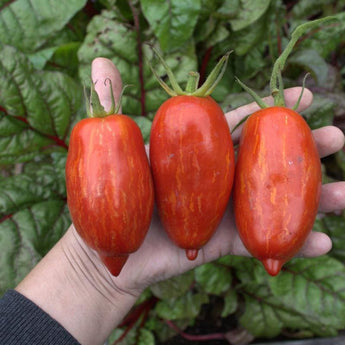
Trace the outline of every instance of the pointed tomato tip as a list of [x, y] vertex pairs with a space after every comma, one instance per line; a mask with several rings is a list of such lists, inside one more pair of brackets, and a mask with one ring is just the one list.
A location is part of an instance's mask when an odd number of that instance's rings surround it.
[[119, 275], [129, 256], [130, 255], [120, 255], [108, 256], [99, 254], [102, 261], [107, 268], [113, 276], [117, 276]]
[[198, 249], [186, 249], [186, 255], [189, 260], [192, 261], [196, 259], [198, 255]]
[[261, 260], [262, 264], [263, 264], [266, 270], [271, 276], [275, 276], [279, 274], [282, 267], [284, 263], [283, 261], [277, 259], [273, 259], [270, 258], [266, 259]]

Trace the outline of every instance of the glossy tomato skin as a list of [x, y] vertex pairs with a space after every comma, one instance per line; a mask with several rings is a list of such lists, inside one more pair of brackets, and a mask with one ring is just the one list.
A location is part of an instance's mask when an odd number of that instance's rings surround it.
[[293, 257], [300, 250], [311, 230], [317, 213], [321, 189], [321, 166], [317, 148], [310, 129], [304, 119], [299, 114], [292, 110], [284, 107], [273, 107], [260, 110], [249, 117], [244, 126], [241, 138], [236, 167], [234, 190], [234, 207], [236, 222], [242, 241], [250, 253], [261, 261], [270, 275], [278, 274], [283, 264]]
[[87, 244], [98, 252], [108, 268], [114, 275], [118, 275], [129, 254], [137, 250], [143, 241], [150, 224], [153, 210], [154, 196], [152, 177], [140, 129], [134, 121], [125, 115], [111, 115], [101, 118], [89, 118], [81, 120], [72, 130], [66, 166], [66, 184], [68, 205], [73, 223], [77, 231]]
[[223, 112], [219, 105], [210, 97], [176, 96], [167, 100], [157, 111], [152, 126], [150, 140], [150, 160], [154, 180], [157, 206], [161, 220], [170, 238], [180, 247], [186, 249], [187, 257], [192, 260], [196, 258], [198, 250], [206, 244], [216, 229], [223, 215], [228, 202], [232, 187], [234, 171], [234, 154], [233, 145], [228, 125]]

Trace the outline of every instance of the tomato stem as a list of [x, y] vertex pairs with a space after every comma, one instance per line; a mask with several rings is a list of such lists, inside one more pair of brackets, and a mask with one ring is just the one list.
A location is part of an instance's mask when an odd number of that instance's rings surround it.
[[104, 117], [110, 115], [119, 113], [121, 107], [121, 103], [124, 92], [127, 87], [132, 85], [126, 85], [123, 87], [119, 97], [119, 100], [116, 105], [114, 94], [113, 91], [112, 82], [108, 77], [105, 81], [105, 84], [108, 80], [110, 86], [109, 88], [111, 103], [110, 109], [107, 112], [102, 105], [98, 94], [95, 89], [95, 84], [91, 83], [90, 99], [88, 96], [84, 87], [84, 92], [86, 104], [86, 109], [88, 117]]
[[108, 114], [107, 113], [101, 103], [98, 95], [95, 89], [95, 84], [91, 82], [91, 86], [90, 97], [89, 99], [86, 94], [85, 94], [87, 102], [87, 113], [89, 117], [104, 117]]
[[244, 90], [250, 94], [255, 101], [262, 109], [267, 108], [270, 106], [264, 102], [257, 93], [247, 86], [236, 77], [235, 78], [236, 80]]
[[300, 104], [305, 88], [305, 83], [307, 78], [310, 74], [311, 73], [307, 73], [304, 78], [303, 80], [302, 89], [298, 99], [296, 103], [293, 107], [292, 109], [296, 111], [297, 111], [298, 108]]
[[199, 82], [200, 76], [198, 72], [189, 72], [186, 87], [186, 92], [190, 94], [193, 94], [197, 89], [198, 84]]
[[270, 83], [270, 87], [271, 93], [275, 100], [275, 105], [284, 106], [284, 99], [281, 72], [284, 69], [286, 61], [288, 57], [291, 53], [295, 45], [299, 39], [306, 31], [311, 29], [327, 21], [332, 21], [337, 18], [333, 16], [329, 16], [327, 17], [307, 22], [298, 26], [293, 32], [290, 40], [285, 48], [281, 54], [277, 59], [274, 64], [271, 76]]
[[[117, 105], [115, 103], [115, 99], [113, 91], [112, 83], [110, 79], [108, 77], [105, 81], [105, 84], [108, 79], [110, 86], [111, 102], [111, 106], [108, 112], [108, 114], [118, 113], [119, 110], [121, 105], [121, 102], [119, 101]], [[121, 100], [123, 93], [125, 88], [123, 88], [120, 95], [120, 100]]]
[[205, 97], [210, 95], [214, 90], [219, 83], [222, 78], [224, 74], [226, 69], [229, 56], [231, 54], [231, 50], [223, 56], [211, 72], [204, 83], [193, 93], [193, 96]]
[[171, 97], [179, 95], [189, 95], [199, 97], [206, 97], [210, 95], [214, 90], [217, 85], [218, 85], [224, 74], [226, 69], [229, 56], [231, 52], [226, 53], [219, 61], [209, 75], [204, 83], [198, 88], [197, 88], [199, 80], [199, 73], [190, 71], [186, 86], [186, 90], [182, 90], [175, 77], [172, 71], [165, 61], [160, 53], [153, 47], [151, 47], [154, 52], [162, 64], [166, 72], [171, 85], [170, 87], [161, 79], [150, 63], [148, 63], [154, 75], [161, 86]]
[[183, 90], [182, 89], [179, 85], [172, 71], [165, 61], [162, 56], [158, 51], [158, 50], [151, 46], [152, 49], [157, 56], [164, 68], [168, 76], [168, 78], [172, 87], [171, 89], [160, 77], [159, 77], [157, 73], [153, 68], [151, 64], [149, 63], [151, 70], [159, 83], [164, 90], [171, 96], [175, 96], [179, 94], [184, 94]]
[[[270, 83], [270, 90], [271, 94], [274, 99], [274, 106], [285, 106], [284, 89], [282, 74], [282, 70], [284, 69], [286, 61], [288, 57], [292, 51], [299, 38], [308, 30], [315, 27], [321, 23], [328, 21], [333, 21], [338, 19], [334, 16], [330, 16], [315, 20], [300, 25], [292, 32], [291, 39], [280, 56], [279, 56], [274, 64], [271, 76]], [[249, 93], [253, 98], [258, 105], [262, 108], [267, 108], [268, 106], [256, 93], [243, 83], [237, 78], [236, 79], [237, 81], [245, 91]], [[303, 84], [302, 91], [297, 102], [293, 108], [293, 109], [297, 109], [299, 105], [304, 91], [305, 85], [305, 78]]]
[[277, 78], [279, 82], [278, 83], [278, 89], [271, 90], [271, 94], [274, 100], [274, 105], [277, 106], [285, 106], [284, 89], [283, 79], [282, 77], [281, 70], [279, 70], [278, 73]]

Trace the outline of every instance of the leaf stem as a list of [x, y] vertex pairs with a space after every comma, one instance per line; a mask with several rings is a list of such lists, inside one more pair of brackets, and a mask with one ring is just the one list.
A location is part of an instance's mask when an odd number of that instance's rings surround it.
[[137, 36], [137, 42], [138, 60], [139, 74], [140, 94], [141, 114], [142, 116], [146, 116], [146, 92], [144, 83], [143, 50], [141, 38], [140, 22], [137, 8], [134, 6], [132, 0], [129, 0], [128, 3], [131, 9], [133, 17], [135, 29]]
[[151, 298], [143, 302], [134, 308], [126, 317], [123, 321], [118, 327], [121, 328], [126, 326], [126, 328], [124, 332], [119, 338], [114, 341], [112, 345], [116, 345], [120, 343], [125, 339], [128, 334], [134, 327], [140, 318], [142, 318], [141, 323], [140, 321], [139, 329], [143, 326], [148, 316], [148, 314], [154, 307], [158, 300], [156, 297], [151, 297]]
[[165, 322], [169, 327], [175, 331], [182, 337], [187, 340], [192, 341], [204, 341], [217, 340], [221, 340], [226, 339], [225, 334], [223, 333], [215, 333], [200, 335], [194, 335], [184, 332], [170, 320], [165, 320]]
[[201, 63], [200, 72], [200, 78], [199, 82], [202, 83], [205, 81], [206, 77], [206, 71], [211, 55], [213, 49], [213, 45], [206, 50], [206, 51]]
[[0, 223], [1, 223], [7, 220], [7, 219], [11, 219], [13, 216], [13, 214], [7, 214], [9, 215], [5, 215], [0, 219]]

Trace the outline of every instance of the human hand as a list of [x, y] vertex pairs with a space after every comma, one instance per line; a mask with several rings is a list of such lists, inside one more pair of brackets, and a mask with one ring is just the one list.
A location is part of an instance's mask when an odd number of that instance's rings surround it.
[[[197, 266], [228, 254], [249, 256], [237, 233], [230, 200], [229, 206], [217, 230], [209, 242], [201, 249], [195, 261], [188, 261], [184, 250], [177, 247], [168, 237], [162, 226], [156, 213], [153, 217], [151, 226], [143, 243], [137, 252], [131, 254], [118, 277], [113, 277], [103, 264], [96, 252], [86, 245], [72, 225], [63, 237], [18, 285], [16, 290], [34, 302], [65, 328], [82, 344], [88, 345], [103, 344], [111, 332], [122, 320], [136, 301], [141, 292], [148, 286], [157, 282], [183, 273]], [[97, 58], [92, 65], [92, 77], [101, 102], [107, 111], [111, 107], [108, 78], [112, 81], [114, 96], [118, 100], [122, 86], [119, 72], [109, 59]], [[344, 135], [337, 127], [329, 126], [312, 131], [321, 157], [325, 157], [341, 149], [344, 144]], [[345, 209], [345, 181], [323, 185], [319, 212], [329, 212]], [[298, 256], [312, 257], [326, 254], [331, 249], [331, 239], [323, 233], [311, 232]], [[243, 118], [259, 108], [254, 102], [225, 114], [231, 129]], [[292, 88], [285, 91], [286, 106], [292, 106], [299, 97], [300, 88]], [[298, 111], [306, 109], [312, 103], [312, 93], [306, 89]], [[233, 140], [237, 144], [241, 131], [241, 126], [233, 132]], [[272, 98], [267, 98], [266, 103], [272, 103]]]
[[[185, 251], [179, 248], [169, 239], [162, 226], [155, 212], [150, 229], [144, 242], [138, 251], [131, 254], [121, 273], [119, 278], [112, 278], [117, 287], [125, 291], [130, 291], [134, 294], [140, 293], [144, 288], [158, 281], [163, 280], [182, 273], [199, 265], [216, 259], [226, 254], [250, 256], [242, 243], [237, 232], [230, 204], [213, 238], [200, 251], [196, 261], [190, 261], [186, 258]], [[110, 104], [109, 85], [103, 81], [109, 78], [113, 82], [115, 99], [118, 99], [121, 88], [121, 79], [118, 71], [108, 59], [98, 58], [92, 63], [92, 78], [96, 85], [96, 90], [104, 107], [107, 108]], [[341, 149], [344, 144], [344, 135], [337, 127], [329, 126], [312, 131], [321, 157], [325, 157]], [[340, 210], [345, 208], [345, 182], [323, 185], [320, 206], [320, 212], [326, 212]], [[324, 233], [312, 232], [298, 255], [305, 257], [313, 257], [325, 254], [331, 249], [331, 239]], [[255, 103], [251, 103], [225, 114], [231, 129], [235, 127], [245, 116], [259, 109]], [[298, 87], [285, 90], [286, 106], [291, 107], [296, 101], [302, 89]], [[312, 94], [309, 90], [305, 91], [298, 110], [303, 111], [312, 103]], [[238, 142], [241, 130], [241, 126], [232, 133], [234, 144]], [[268, 104], [272, 104], [272, 97], [264, 99]]]

